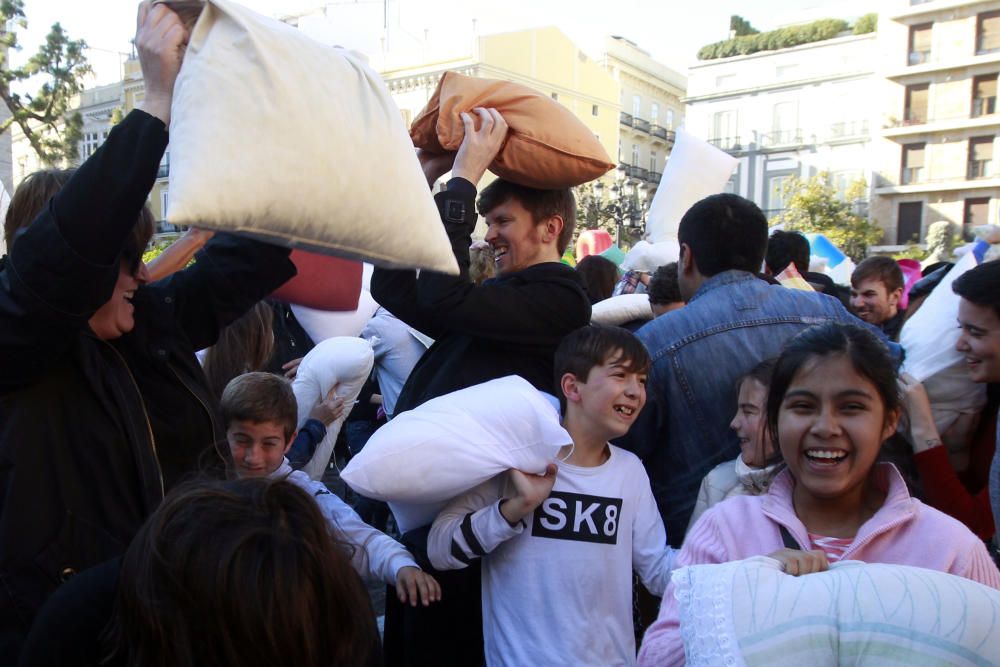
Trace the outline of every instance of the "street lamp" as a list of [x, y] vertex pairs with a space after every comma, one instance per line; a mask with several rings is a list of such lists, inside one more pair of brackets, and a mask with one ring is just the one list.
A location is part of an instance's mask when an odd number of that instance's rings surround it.
[[[620, 248], [626, 229], [631, 233], [635, 230], [639, 230], [640, 234], [644, 225], [644, 217], [648, 207], [649, 189], [644, 182], [637, 183], [629, 178], [628, 167], [620, 164], [615, 174], [616, 183], [608, 187], [608, 204], [601, 207], [601, 212], [611, 216], [616, 222], [616, 243]], [[593, 186], [593, 192], [599, 203], [603, 201], [605, 186], [601, 181], [597, 181]]]

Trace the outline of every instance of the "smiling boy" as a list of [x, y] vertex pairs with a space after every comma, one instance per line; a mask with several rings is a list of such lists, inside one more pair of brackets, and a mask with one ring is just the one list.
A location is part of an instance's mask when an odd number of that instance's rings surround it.
[[890, 257], [872, 256], [862, 261], [852, 273], [850, 303], [852, 312], [860, 319], [879, 328], [893, 341], [898, 340], [904, 313], [899, 307], [904, 287], [904, 278], [898, 263]]
[[641, 343], [628, 331], [616, 327], [588, 326], [571, 333], [556, 351], [555, 364], [566, 429], [574, 441], [562, 449], [558, 463], [550, 464], [544, 476], [515, 470], [486, 482], [452, 502], [435, 520], [429, 539], [429, 557], [437, 569], [459, 569], [483, 558], [483, 610], [487, 665], [632, 665], [636, 661], [632, 615], [632, 573], [634, 568], [649, 591], [660, 596], [668, 584], [674, 560], [643, 466], [636, 456], [607, 442], [626, 433], [646, 402], [645, 380], [650, 358]]
[[263, 372], [252, 372], [237, 377], [228, 383], [221, 398], [221, 406], [227, 438], [237, 475], [241, 478], [256, 478], [285, 479], [311, 494], [331, 524], [339, 541], [348, 543], [352, 550], [351, 562], [360, 575], [382, 580], [395, 587], [399, 600], [415, 606], [419, 599], [425, 606], [440, 599], [440, 590], [434, 578], [421, 571], [405, 548], [393, 539], [363, 522], [356, 512], [319, 482], [311, 479], [305, 472], [292, 469], [285, 455], [292, 445], [296, 435], [297, 405], [290, 383], [280, 376]]

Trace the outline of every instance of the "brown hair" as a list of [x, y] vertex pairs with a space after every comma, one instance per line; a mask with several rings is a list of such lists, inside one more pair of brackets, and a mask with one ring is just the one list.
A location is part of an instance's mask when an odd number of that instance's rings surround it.
[[216, 397], [220, 399], [226, 386], [234, 377], [247, 372], [260, 370], [266, 366], [272, 355], [274, 349], [273, 310], [267, 302], [261, 301], [243, 315], [222, 330], [216, 343], [206, 350], [203, 366], [211, 390]]
[[857, 265], [851, 276], [851, 285], [856, 288], [863, 281], [874, 279], [881, 281], [889, 294], [904, 287], [904, 279], [901, 269], [896, 261], [890, 257], [878, 256], [873, 256], [865, 259]]
[[297, 403], [290, 383], [283, 377], [268, 372], [249, 372], [232, 379], [225, 387], [221, 397], [220, 403], [225, 429], [235, 420], [257, 423], [271, 422], [280, 425], [283, 429], [286, 441], [290, 440], [296, 429], [297, 421]]
[[583, 281], [585, 290], [592, 302], [598, 302], [611, 297], [618, 280], [618, 268], [616, 264], [607, 258], [597, 255], [590, 255], [577, 262], [576, 271]]
[[480, 193], [477, 205], [478, 213], [484, 217], [495, 208], [512, 199], [521, 204], [532, 216], [532, 220], [536, 225], [553, 216], [560, 216], [563, 221], [563, 228], [557, 240], [557, 248], [560, 255], [564, 253], [572, 238], [576, 221], [576, 203], [572, 190], [568, 188], [541, 190], [520, 185], [498, 178]]
[[[26, 177], [16, 189], [8, 207], [4, 223], [4, 239], [8, 252], [10, 252], [18, 232], [28, 227], [75, 173], [76, 169], [50, 169], [33, 172]], [[155, 230], [155, 220], [148, 206], [144, 205], [140, 211], [138, 220], [126, 240], [121, 252], [121, 259], [129, 265], [130, 273], [135, 274], [143, 254]]]
[[75, 169], [48, 169], [34, 172], [25, 177], [16, 189], [9, 204], [4, 222], [4, 240], [9, 253], [13, 245], [17, 232], [28, 227], [47, 205], [53, 196], [59, 192], [75, 171]]
[[325, 519], [317, 504], [307, 493], [289, 482], [255, 479], [218, 482], [198, 481], [177, 487], [144, 524], [124, 556], [113, 617], [105, 637], [114, 661], [147, 667], [176, 667], [292, 664], [352, 667], [375, 663], [379, 653], [377, 628], [368, 596], [349, 560], [350, 547]]
[[[572, 373], [582, 382], [586, 382], [591, 370], [610, 361], [622, 364], [626, 371], [637, 373], [647, 373], [651, 365], [651, 361], [648, 351], [639, 339], [626, 329], [614, 326], [592, 324], [580, 328], [570, 333], [561, 341], [554, 356], [555, 383], [558, 388], [561, 384], [561, 378], [567, 373]], [[566, 398], [560, 389], [558, 393], [562, 414], [566, 409]]]

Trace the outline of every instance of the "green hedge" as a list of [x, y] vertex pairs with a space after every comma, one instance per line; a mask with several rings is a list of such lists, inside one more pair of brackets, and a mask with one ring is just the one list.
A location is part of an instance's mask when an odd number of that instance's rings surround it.
[[853, 34], [858, 35], [876, 32], [878, 15], [875, 13], [868, 13], [859, 18], [853, 28]]
[[840, 19], [822, 19], [808, 24], [779, 29], [758, 34], [742, 36], [704, 46], [698, 52], [698, 60], [706, 60], [724, 58], [739, 55], [746, 55], [762, 51], [775, 50], [830, 39], [851, 28], [848, 22]]

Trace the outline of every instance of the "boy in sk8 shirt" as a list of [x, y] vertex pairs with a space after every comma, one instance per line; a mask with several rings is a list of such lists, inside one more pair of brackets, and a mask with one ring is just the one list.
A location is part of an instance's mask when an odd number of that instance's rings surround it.
[[457, 569], [483, 557], [483, 609], [486, 656], [488, 665], [634, 665], [635, 651], [632, 615], [632, 569], [654, 595], [663, 595], [674, 561], [644, 468], [636, 456], [606, 442], [627, 432], [646, 401], [645, 380], [650, 358], [640, 341], [624, 329], [588, 325], [568, 335], [554, 355], [564, 426], [573, 439], [543, 476], [512, 470], [481, 485], [453, 501], [435, 520], [429, 539], [429, 557], [437, 569]]

